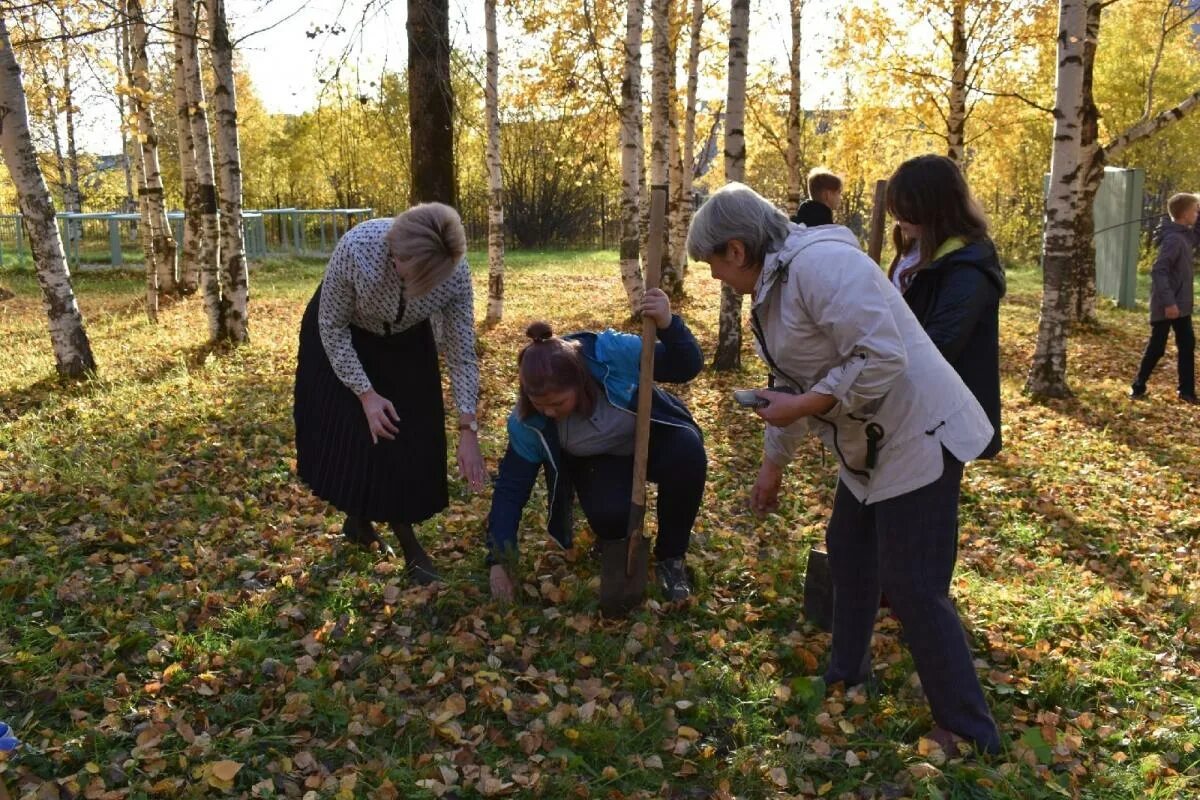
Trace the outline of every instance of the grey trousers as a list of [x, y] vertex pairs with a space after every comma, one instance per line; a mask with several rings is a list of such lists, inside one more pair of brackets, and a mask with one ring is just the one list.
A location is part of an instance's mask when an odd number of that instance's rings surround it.
[[948, 594], [957, 553], [959, 488], [964, 465], [943, 448], [944, 472], [937, 481], [901, 496], [869, 505], [861, 504], [840, 480], [826, 537], [834, 591], [834, 608], [831, 662], [825, 676], [827, 685], [841, 681], [849, 685], [865, 681], [870, 673], [870, 645], [882, 590], [900, 621], [936, 725], [970, 740], [980, 751], [995, 752], [1000, 748], [999, 734], [976, 675], [966, 636], [956, 609]]

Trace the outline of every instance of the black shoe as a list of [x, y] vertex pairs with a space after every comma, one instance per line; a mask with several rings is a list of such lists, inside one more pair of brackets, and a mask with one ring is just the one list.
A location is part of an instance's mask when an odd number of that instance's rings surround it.
[[374, 550], [378, 546], [379, 551], [391, 557], [395, 555], [393, 548], [381, 539], [376, 532], [372, 523], [368, 520], [356, 517], [347, 516], [342, 531], [345, 538], [352, 543], [368, 550]]
[[441, 581], [440, 574], [436, 571], [431, 563], [418, 563], [410, 562], [406, 564], [405, 573], [410, 581], [415, 585], [424, 586]]
[[1179, 400], [1187, 404], [1194, 405], [1200, 405], [1200, 399], [1194, 394], [1185, 394], [1181, 393], [1177, 396]]
[[1134, 384], [1127, 395], [1132, 399], [1141, 399], [1147, 396], [1147, 391], [1145, 386], [1143, 385]]
[[658, 585], [665, 599], [669, 602], [684, 600], [691, 596], [693, 590], [688, 576], [684, 558], [679, 557], [660, 560], [656, 563], [655, 572]]

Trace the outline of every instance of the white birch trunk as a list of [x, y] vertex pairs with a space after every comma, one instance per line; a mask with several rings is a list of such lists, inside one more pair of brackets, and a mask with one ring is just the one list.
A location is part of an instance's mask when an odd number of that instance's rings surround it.
[[120, 91], [120, 84], [127, 79], [129, 73], [128, 62], [128, 53], [124, 26], [118, 26], [115, 31], [115, 37], [118, 71], [122, 77], [118, 79], [115, 94], [117, 101], [119, 115], [121, 122], [121, 133], [123, 165], [126, 193], [122, 211], [132, 214], [136, 208], [134, 197], [132, 160], [130, 154], [130, 147], [126, 109], [125, 92]]
[[[652, 40], [651, 131], [650, 162], [650, 180], [651, 192], [644, 193], [644, 199], [648, 199], [655, 188], [662, 187], [669, 189], [669, 156], [670, 76], [675, 68], [671, 57], [669, 19], [670, 0], [651, 0]], [[663, 263], [669, 259], [669, 225], [664, 225], [661, 235], [660, 250], [660, 286], [670, 294], [675, 287], [667, 282], [671, 279], [670, 272], [662, 271]], [[647, 253], [652, 249], [648, 244]]]
[[695, 162], [696, 111], [700, 46], [704, 12], [703, 0], [692, 0], [688, 55], [686, 65], [686, 79], [683, 138], [679, 158], [681, 164], [678, 196], [680, 213], [676, 238], [672, 241], [681, 275], [686, 278], [688, 262], [686, 247], [686, 238], [695, 205], [693, 193]]
[[947, 128], [948, 157], [962, 167], [964, 159], [967, 89], [967, 63], [968, 57], [966, 23], [966, 0], [954, 0], [952, 10], [951, 54], [952, 71], [948, 95]]
[[136, 192], [130, 195], [132, 207], [128, 210], [139, 214], [137, 230], [143, 254], [143, 264], [145, 280], [145, 311], [150, 322], [157, 322], [159, 298], [156, 263], [153, 257], [153, 230], [149, 222], [148, 200], [145, 192], [146, 176], [139, 137], [138, 106], [133, 83], [132, 48], [132, 34], [126, 24], [121, 57], [126, 91], [129, 97], [128, 118], [123, 117], [123, 133], [132, 133], [130, 159]]
[[[63, 82], [63, 105], [65, 116], [66, 148], [66, 158], [68, 170], [68, 182], [64, 189], [64, 209], [68, 212], [80, 213], [82, 209], [82, 194], [80, 186], [78, 153], [75, 140], [75, 118], [74, 95], [65, 11], [60, 14], [61, 54]], [[67, 225], [71, 241], [78, 239], [81, 234], [78, 222]]]
[[[185, 215], [179, 268], [181, 293], [190, 294], [196, 290], [199, 282], [199, 269], [198, 252], [201, 235], [199, 218], [193, 213], [191, 198], [195, 195], [196, 171], [194, 145], [190, 129], [189, 106], [183, 56], [185, 38], [194, 35], [194, 30], [185, 30], [186, 23], [180, 18], [179, 9], [180, 1], [176, 1], [173, 11], [173, 20], [175, 31], [173, 38], [174, 50], [173, 68], [175, 110], [181, 181], [183, 186]], [[189, 0], [180, 0], [184, 5], [190, 6]]]
[[1104, 156], [1099, 139], [1099, 110], [1094, 101], [1094, 69], [1103, 4], [1092, 0], [1087, 7], [1086, 33], [1083, 43], [1082, 109], [1080, 121], [1080, 165], [1075, 178], [1077, 195], [1076, 202], [1077, 211], [1074, 221], [1076, 251], [1072, 266], [1072, 274], [1068, 281], [1070, 299], [1071, 323], [1093, 324], [1097, 322], [1095, 272], [1094, 218], [1093, 201], [1103, 178]]
[[[744, 125], [750, 5], [749, 0], [731, 0], [729, 51], [728, 88], [726, 107], [725, 150], [725, 181], [743, 181], [746, 155], [745, 147]], [[735, 370], [740, 368], [742, 296], [724, 285], [722, 289], [717, 348], [713, 364], [715, 370]]]
[[1080, 213], [1079, 172], [1084, 168], [1082, 146], [1084, 118], [1084, 55], [1089, 3], [1096, 0], [1060, 0], [1060, 7], [1054, 116], [1055, 120], [1049, 191], [1046, 199], [1043, 258], [1043, 296], [1035, 351], [1025, 389], [1035, 395], [1058, 397], [1070, 396], [1067, 380], [1067, 339], [1071, 317], [1071, 291], [1072, 265], [1078, 250], [1076, 221]]
[[198, 221], [198, 238], [195, 267], [211, 341], [220, 340], [222, 332], [222, 282], [220, 272], [220, 231], [212, 149], [199, 48], [198, 30], [194, 0], [175, 0], [182, 50], [183, 84], [186, 92], [189, 133], [192, 147], [195, 173], [194, 194], [185, 198], [188, 219], [193, 226]]
[[489, 195], [488, 218], [488, 302], [485, 324], [494, 325], [502, 319], [504, 300], [504, 228], [503, 187], [501, 167], [500, 124], [498, 105], [499, 64], [496, 25], [496, 0], [484, 0], [485, 14], [487, 72], [486, 76], [485, 97], [487, 120], [487, 139], [486, 158], [488, 170]]
[[52, 139], [54, 151], [54, 164], [57, 175], [56, 188], [65, 196], [68, 180], [62, 139], [58, 124], [58, 114], [55, 93], [48, 68], [44, 62], [40, 66], [42, 82], [45, 90], [46, 116]]
[[150, 100], [152, 95], [146, 46], [148, 35], [140, 0], [127, 0], [127, 17], [130, 21], [131, 67], [131, 100], [138, 123], [138, 136], [145, 179], [139, 193], [146, 199], [143, 224], [149, 226], [151, 249], [145, 254], [147, 261], [152, 262], [156, 277], [159, 295], [177, 292], [176, 265], [176, 247], [166, 215], [164, 192], [159, 164], [157, 135]]
[[4, 18], [0, 14], [0, 148], [13, 185], [16, 190], [48, 319], [51, 342], [58, 373], [70, 377], [78, 377], [94, 371], [96, 366], [81, 314], [74, 296], [53, 206], [29, 131], [28, 109], [19, 66], [15, 59]]
[[248, 341], [248, 270], [245, 252], [242, 216], [242, 183], [233, 61], [233, 46], [226, 21], [224, 0], [207, 0], [209, 30], [212, 37], [211, 49], [214, 78], [214, 102], [217, 116], [216, 130], [219, 184], [220, 236], [220, 272], [222, 283], [222, 326], [224, 338], [233, 343]]
[[787, 207], [789, 215], [793, 215], [797, 212], [802, 201], [801, 136], [802, 107], [801, 80], [802, 36], [802, 17], [805, 0], [790, 0], [791, 45], [789, 62], [790, 72], [789, 101], [787, 123], [787, 151], [786, 155], [788, 196]]
[[664, 251], [663, 274], [663, 287], [674, 301], [680, 301], [686, 296], [685, 286], [687, 261], [686, 250], [687, 219], [685, 215], [685, 197], [683, 187], [683, 175], [685, 168], [682, 158], [679, 125], [679, 99], [675, 81], [674, 57], [672, 57], [670, 80], [670, 103], [668, 119], [668, 166], [669, 176], [668, 205], [669, 249]]
[[643, 281], [639, 258], [641, 221], [640, 205], [641, 193], [641, 133], [642, 119], [641, 96], [641, 49], [644, 12], [643, 0], [628, 0], [626, 26], [624, 70], [622, 83], [621, 122], [620, 132], [622, 181], [621, 215], [622, 225], [620, 248], [620, 275], [630, 305], [631, 313], [636, 313], [639, 308], [643, 291]]

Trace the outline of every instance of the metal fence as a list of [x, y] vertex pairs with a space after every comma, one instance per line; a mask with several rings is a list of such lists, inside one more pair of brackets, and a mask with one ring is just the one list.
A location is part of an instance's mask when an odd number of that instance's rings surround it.
[[[242, 215], [247, 257], [253, 259], [290, 255], [317, 257], [328, 256], [342, 235], [357, 223], [371, 217], [372, 208], [321, 209], [289, 209], [245, 210]], [[145, 262], [139, 235], [141, 220], [140, 214], [113, 212], [74, 213], [60, 212], [56, 217], [68, 263], [74, 267], [85, 265], [110, 265], [116, 267]], [[31, 257], [22, 216], [18, 214], [0, 215], [0, 262], [26, 263]], [[178, 249], [182, 247], [185, 213], [174, 211], [167, 214]]]

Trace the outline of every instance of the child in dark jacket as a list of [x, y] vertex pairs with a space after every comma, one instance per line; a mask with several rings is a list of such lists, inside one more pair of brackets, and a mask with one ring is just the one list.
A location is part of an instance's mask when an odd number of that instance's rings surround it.
[[818, 167], [810, 171], [807, 178], [807, 185], [809, 198], [800, 205], [795, 215], [791, 218], [792, 222], [811, 228], [816, 226], [833, 224], [833, 211], [840, 207], [843, 186], [841, 178], [827, 169]]
[[1168, 202], [1168, 211], [1171, 219], [1161, 224], [1154, 236], [1159, 251], [1152, 269], [1152, 285], [1150, 301], [1150, 319], [1151, 333], [1137, 374], [1130, 389], [1130, 397], [1137, 399], [1147, 395], [1146, 383], [1165, 350], [1168, 333], [1173, 329], [1178, 356], [1178, 396], [1181, 401], [1193, 405], [1200, 404], [1195, 391], [1194, 368], [1194, 333], [1191, 318], [1193, 303], [1193, 263], [1195, 250], [1200, 241], [1200, 199], [1197, 195], [1180, 193], [1172, 196]]
[[[487, 529], [488, 560], [493, 598], [512, 599], [514, 582], [508, 568], [516, 561], [519, 521], [540, 470], [545, 472], [550, 506], [549, 533], [563, 548], [572, 546], [571, 498], [577, 495], [588, 522], [598, 539], [613, 540], [627, 537], [630, 508], [641, 337], [611, 330], [555, 336], [549, 324], [536, 321], [525, 333], [531, 340], [519, 353], [519, 399], [508, 419], [509, 442], [495, 482]], [[707, 461], [701, 432], [682, 401], [656, 386], [652, 403], [647, 478], [658, 485], [657, 511], [658, 527], [655, 550], [657, 582], [666, 600], [685, 600], [692, 592], [684, 560], [706, 480]], [[661, 290], [648, 290], [642, 310], [657, 326], [654, 380], [683, 384], [697, 375], [704, 364], [699, 346], [680, 316], [671, 314], [668, 298]]]

